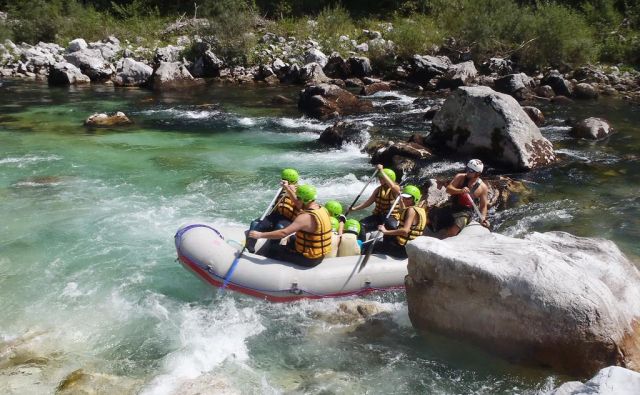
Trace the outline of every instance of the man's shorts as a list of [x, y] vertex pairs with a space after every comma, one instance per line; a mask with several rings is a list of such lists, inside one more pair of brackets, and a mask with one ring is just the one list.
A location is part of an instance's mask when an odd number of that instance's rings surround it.
[[461, 211], [459, 212], [453, 213], [454, 222], [457, 227], [461, 230], [470, 222], [471, 218], [471, 214], [467, 211]]

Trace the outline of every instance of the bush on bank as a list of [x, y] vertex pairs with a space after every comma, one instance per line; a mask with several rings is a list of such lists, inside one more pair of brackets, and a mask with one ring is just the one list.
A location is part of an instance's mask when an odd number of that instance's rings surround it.
[[574, 65], [595, 61], [636, 65], [640, 62], [640, 2], [621, 0], [385, 0], [375, 2], [360, 0], [344, 0], [340, 3], [327, 0], [211, 0], [167, 2], [156, 0], [113, 1], [109, 0], [0, 0], [0, 10], [8, 13], [6, 21], [0, 20], [0, 40], [8, 39], [35, 44], [39, 41], [54, 42], [64, 45], [73, 38], [82, 37], [93, 42], [111, 35], [135, 44], [152, 46], [175, 42], [176, 37], [186, 31], [167, 31], [166, 27], [177, 19], [206, 18], [208, 23], [192, 29], [188, 34], [198, 34], [211, 44], [217, 54], [229, 64], [251, 65], [263, 60], [255, 54], [260, 47], [259, 39], [267, 32], [300, 40], [317, 40], [327, 55], [334, 51], [347, 55], [353, 48], [349, 41], [366, 42], [362, 29], [380, 31], [385, 39], [394, 42], [393, 51], [387, 46], [372, 46], [367, 53], [375, 67], [383, 68], [393, 63], [394, 57], [404, 58], [432, 52], [445, 43], [469, 50], [475, 59], [480, 61], [492, 55], [512, 56], [522, 64], [530, 67]]

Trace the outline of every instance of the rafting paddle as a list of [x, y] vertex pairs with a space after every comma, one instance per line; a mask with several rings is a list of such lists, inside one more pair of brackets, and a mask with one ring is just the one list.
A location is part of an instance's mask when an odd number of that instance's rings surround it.
[[480, 221], [480, 223], [483, 227], [484, 225], [483, 223], [482, 225], [483, 219], [483, 217], [479, 209], [474, 201], [472, 196], [469, 194], [467, 194], [471, 203], [475, 213]]
[[376, 176], [379, 171], [378, 167], [376, 169], [371, 177], [357, 196], [351, 204], [344, 215], [345, 217], [349, 214], [353, 207], [359, 199], [360, 198], [362, 194], [371, 182]]
[[[222, 288], [226, 288], [234, 272], [241, 257], [247, 248], [247, 243], [246, 240], [244, 246], [238, 255], [234, 260], [231, 265], [224, 278]], [[281, 193], [283, 189], [281, 186], [267, 208], [260, 218], [259, 222], [262, 222], [264, 219], [271, 211]]]
[[[373, 241], [369, 247], [363, 260], [360, 266], [359, 272], [365, 267], [369, 259], [380, 234], [380, 230], [378, 230], [374, 236]], [[401, 198], [401, 194], [399, 194], [394, 201], [389, 211], [385, 217], [384, 223], [386, 223], [387, 219], [390, 217]]]

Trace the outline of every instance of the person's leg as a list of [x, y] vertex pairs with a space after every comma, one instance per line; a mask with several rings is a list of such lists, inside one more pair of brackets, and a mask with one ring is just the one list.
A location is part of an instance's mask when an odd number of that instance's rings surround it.
[[309, 259], [298, 253], [290, 249], [289, 247], [274, 243], [267, 256], [270, 258], [288, 262], [293, 263], [299, 266], [308, 267], [313, 267], [322, 262], [322, 258], [314, 259]]
[[383, 223], [382, 222], [380, 216], [376, 215], [370, 215], [360, 220], [361, 227], [365, 232], [369, 232], [377, 230], [378, 226]]

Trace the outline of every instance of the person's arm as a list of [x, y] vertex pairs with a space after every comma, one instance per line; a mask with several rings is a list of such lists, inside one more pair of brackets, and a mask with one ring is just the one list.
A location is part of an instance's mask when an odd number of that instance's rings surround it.
[[370, 206], [374, 203], [380, 187], [378, 185], [369, 198], [363, 203], [352, 208], [351, 211], [357, 211], [366, 208]]
[[282, 185], [283, 189], [298, 210], [302, 209], [303, 205], [302, 201], [297, 198], [296, 191], [296, 186], [289, 184], [286, 180], [282, 180]]
[[307, 213], [303, 213], [298, 215], [292, 223], [285, 228], [273, 231], [267, 232], [252, 231], [249, 233], [249, 237], [257, 239], [263, 238], [268, 239], [281, 239], [289, 235], [301, 230], [308, 230], [309, 226], [311, 223], [311, 215]]
[[379, 225], [379, 230], [386, 236], [399, 236], [408, 237], [411, 227], [415, 219], [416, 215], [415, 209], [409, 207], [405, 220], [403, 227], [398, 229], [391, 230], [387, 230], [384, 225]]
[[386, 173], [381, 170], [383, 170], [383, 166], [379, 164], [377, 166], [378, 171], [378, 175], [380, 179], [381, 185], [385, 185], [390, 188], [391, 188], [393, 197], [398, 197], [396, 196], [400, 194], [401, 190], [400, 186], [394, 181], [389, 178]]
[[470, 191], [468, 187], [459, 188], [456, 186], [461, 185], [461, 181], [464, 179], [465, 175], [464, 173], [460, 173], [455, 176], [452, 181], [448, 184], [446, 188], [446, 192], [451, 195], [457, 195], [465, 193], [469, 193]]

